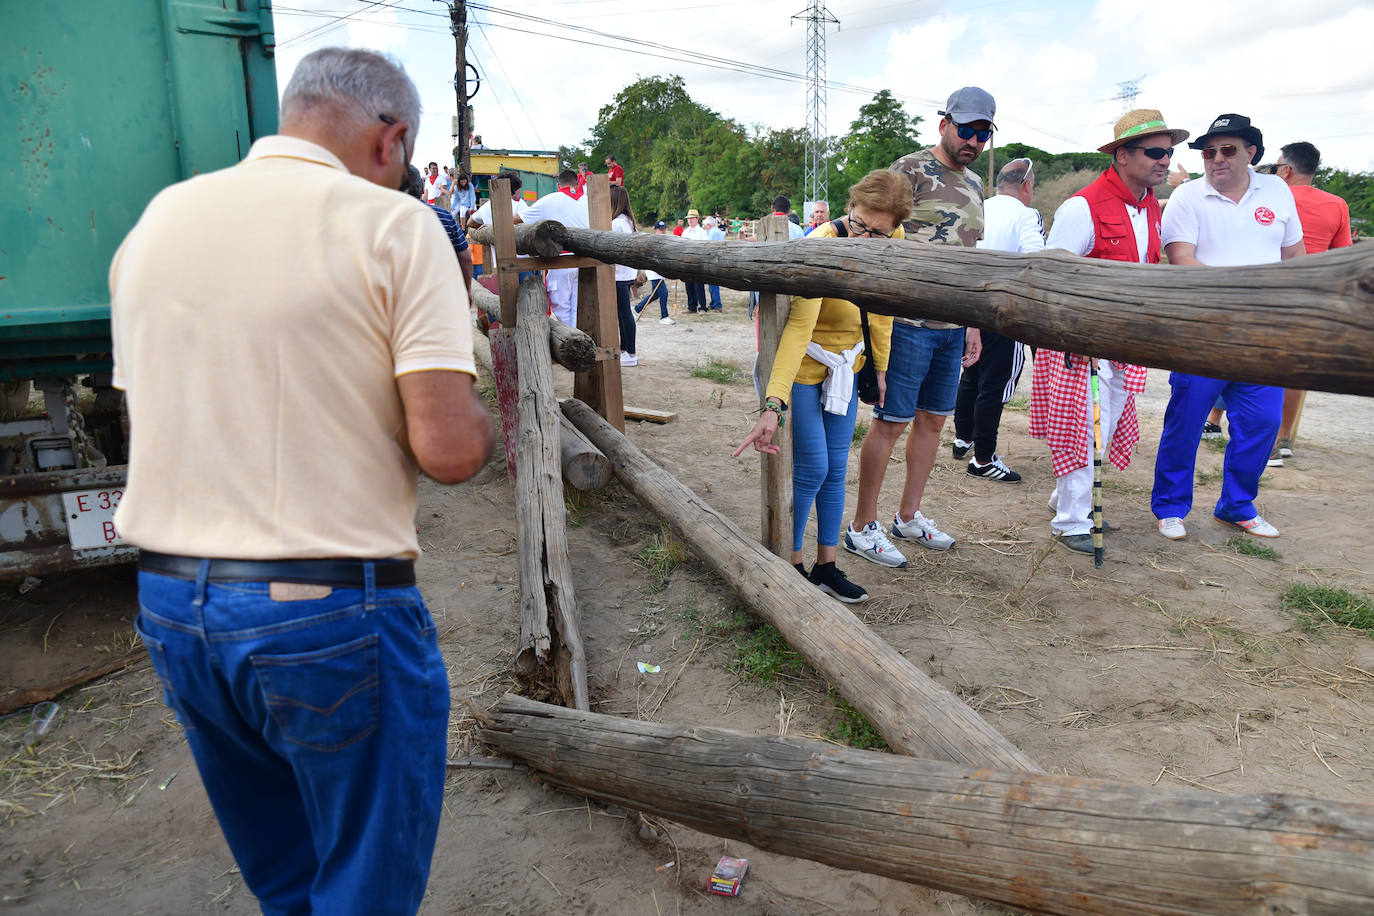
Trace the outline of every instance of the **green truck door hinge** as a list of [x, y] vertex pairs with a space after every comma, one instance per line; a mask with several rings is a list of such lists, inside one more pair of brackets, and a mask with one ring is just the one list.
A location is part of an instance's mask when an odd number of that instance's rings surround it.
[[275, 42], [270, 8], [265, 4], [256, 12], [241, 12], [191, 3], [173, 2], [171, 8], [173, 13], [175, 30], [179, 32], [205, 34], [236, 38], [260, 36], [263, 47], [268, 55], [272, 54]]

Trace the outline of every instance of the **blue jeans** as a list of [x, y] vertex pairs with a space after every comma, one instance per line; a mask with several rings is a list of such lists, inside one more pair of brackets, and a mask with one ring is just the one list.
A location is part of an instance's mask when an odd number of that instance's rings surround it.
[[663, 279], [658, 279], [651, 282], [649, 291], [635, 307], [635, 312], [641, 312], [650, 300], [658, 299], [661, 311], [661, 318], [669, 318], [668, 302], [667, 281]]
[[709, 303], [710, 308], [716, 310], [723, 310], [720, 294], [720, 290], [719, 286], [713, 285], [708, 285]]
[[1246, 521], [1259, 514], [1254, 504], [1262, 474], [1275, 443], [1281, 417], [1284, 390], [1278, 387], [1232, 382], [1175, 372], [1170, 375], [1171, 395], [1166, 411], [1156, 463], [1151, 503], [1156, 518], [1187, 517], [1192, 507], [1196, 458], [1203, 423], [1219, 395], [1225, 399], [1230, 435], [1224, 455], [1221, 494], [1214, 510], [1215, 517], [1228, 521]]
[[793, 383], [791, 391], [792, 401], [789, 408], [793, 424], [793, 451], [794, 551], [802, 550], [805, 527], [814, 502], [817, 518], [817, 543], [824, 546], [837, 546], [840, 529], [844, 519], [847, 463], [857, 416], [858, 399], [856, 392], [852, 395], [847, 413], [843, 416], [823, 411], [820, 383], [809, 385]]
[[874, 407], [874, 418], [895, 422], [910, 422], [918, 410], [937, 415], [948, 416], [953, 414], [956, 403], [965, 337], [965, 328], [931, 329], [894, 322], [883, 407]]
[[707, 308], [705, 285], [701, 283], [684, 282], [689, 313], [690, 312], [705, 311]]
[[273, 601], [266, 582], [206, 582], [203, 564], [200, 582], [140, 571], [138, 631], [147, 648], [167, 703], [181, 722], [209, 798], [244, 879], [265, 914], [356, 913], [414, 914], [423, 898], [437, 833], [445, 778], [449, 688], [433, 620], [416, 588], [334, 588], [326, 598]]

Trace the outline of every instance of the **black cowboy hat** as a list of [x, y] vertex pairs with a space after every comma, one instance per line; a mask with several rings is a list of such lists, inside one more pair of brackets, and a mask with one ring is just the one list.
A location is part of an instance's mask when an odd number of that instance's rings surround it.
[[1218, 135], [1238, 136], [1248, 145], [1256, 147], [1256, 151], [1251, 160], [1251, 164], [1259, 162], [1263, 157], [1264, 149], [1261, 131], [1252, 125], [1249, 118], [1238, 114], [1231, 113], [1219, 115], [1211, 124], [1205, 133], [1187, 145], [1192, 149], [1203, 149], [1210, 137]]

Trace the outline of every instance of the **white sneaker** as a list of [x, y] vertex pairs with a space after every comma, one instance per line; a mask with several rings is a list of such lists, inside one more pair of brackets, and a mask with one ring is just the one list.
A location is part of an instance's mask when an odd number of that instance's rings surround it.
[[891, 530], [894, 537], [917, 540], [922, 546], [937, 550], [947, 550], [955, 546], [956, 540], [939, 530], [934, 521], [924, 516], [918, 510], [913, 519], [906, 522], [901, 521], [899, 514], [895, 514]]
[[1279, 530], [1269, 523], [1261, 516], [1257, 515], [1251, 519], [1242, 521], [1219, 520], [1227, 524], [1236, 526], [1253, 536], [1264, 538], [1276, 538], [1280, 536]]
[[672, 325], [676, 324], [676, 321], [670, 317], [664, 317], [659, 320], [659, 324], [666, 325]]
[[846, 527], [844, 545], [846, 549], [880, 565], [899, 568], [907, 566], [907, 560], [891, 543], [882, 529], [875, 521], [869, 523], [860, 531], [855, 531], [851, 524]]
[[637, 366], [639, 362], [637, 355], [624, 352], [622, 352], [620, 356], [620, 363], [622, 367], [630, 367]]
[[1170, 540], [1179, 540], [1185, 538], [1187, 533], [1181, 518], [1177, 517], [1169, 517], [1158, 520], [1158, 528], [1161, 535]]

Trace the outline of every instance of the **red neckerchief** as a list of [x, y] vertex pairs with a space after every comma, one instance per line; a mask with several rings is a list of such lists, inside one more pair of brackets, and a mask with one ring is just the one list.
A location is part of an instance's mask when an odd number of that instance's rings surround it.
[[1138, 211], [1146, 208], [1149, 200], [1153, 195], [1153, 189], [1147, 187], [1143, 197], [1136, 198], [1125, 185], [1114, 167], [1108, 167], [1102, 177], [1104, 182], [1113, 193], [1124, 202]]
[[583, 194], [582, 190], [569, 187], [559, 187], [557, 190], [565, 194], [575, 200], [579, 200]]

